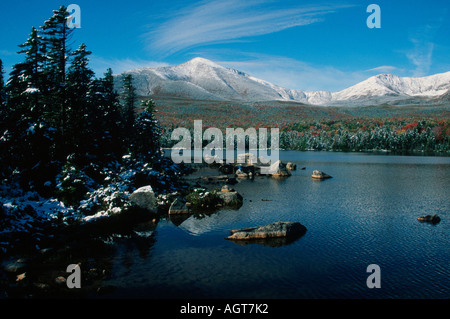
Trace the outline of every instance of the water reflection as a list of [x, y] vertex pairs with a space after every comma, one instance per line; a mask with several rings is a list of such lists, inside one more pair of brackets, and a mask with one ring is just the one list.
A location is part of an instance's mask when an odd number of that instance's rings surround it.
[[[450, 208], [450, 158], [413, 156], [384, 156], [358, 153], [280, 152], [282, 161], [291, 161], [306, 170], [295, 170], [289, 178], [281, 180], [258, 176], [251, 180], [240, 180], [234, 187], [244, 198], [243, 205], [237, 210], [221, 209], [211, 214], [170, 216], [154, 225], [142, 225], [114, 243], [118, 246], [111, 283], [118, 288], [113, 296], [136, 295], [141, 298], [181, 298], [185, 297], [230, 298], [448, 298], [450, 289], [449, 250]], [[300, 222], [309, 230], [301, 237], [289, 242], [281, 240], [246, 243], [236, 243], [225, 240], [230, 230], [268, 224], [279, 220]], [[382, 289], [368, 290], [365, 284], [367, 278], [366, 267], [372, 263], [379, 264], [382, 270]], [[442, 221], [436, 225], [423, 224], [417, 221], [417, 217], [437, 213]], [[321, 182], [312, 181], [311, 174], [315, 168], [330, 174], [334, 178]]]

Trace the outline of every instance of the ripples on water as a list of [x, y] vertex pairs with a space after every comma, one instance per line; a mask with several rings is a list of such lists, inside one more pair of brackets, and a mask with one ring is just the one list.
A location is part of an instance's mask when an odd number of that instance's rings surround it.
[[[143, 240], [146, 244], [138, 244], [130, 239], [118, 241], [111, 284], [117, 287], [115, 297], [162, 298], [429, 298], [449, 298], [450, 279], [449, 264], [449, 221], [450, 157], [391, 156], [353, 153], [297, 152], [280, 152], [283, 162], [291, 161], [307, 169], [294, 171], [291, 177], [281, 180], [262, 177], [243, 181], [234, 186], [244, 197], [244, 205], [238, 210], [223, 210], [203, 218], [192, 216], [183, 221], [174, 223], [168, 219], [160, 221], [156, 229], [145, 233]], [[224, 239], [231, 229], [267, 224], [278, 220], [299, 221], [308, 228], [306, 234], [295, 242], [277, 247], [256, 244], [240, 245]], [[381, 289], [370, 289], [366, 287], [367, 266], [374, 263], [381, 267]], [[438, 214], [443, 221], [436, 225], [418, 223], [416, 217], [429, 214]], [[315, 181], [310, 178], [313, 169], [319, 169], [334, 177], [325, 181]]]

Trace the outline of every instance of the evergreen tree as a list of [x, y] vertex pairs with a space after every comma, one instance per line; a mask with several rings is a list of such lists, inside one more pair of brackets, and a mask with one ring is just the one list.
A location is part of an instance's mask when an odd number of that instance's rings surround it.
[[123, 144], [121, 139], [120, 130], [121, 117], [120, 110], [120, 103], [118, 98], [118, 94], [114, 91], [112, 70], [108, 69], [104, 78], [93, 80], [90, 85], [90, 91], [89, 95], [91, 108], [90, 113], [90, 121], [91, 125], [90, 132], [91, 147], [90, 152], [98, 157], [102, 161], [107, 160], [116, 159], [122, 155], [122, 150]]
[[[6, 101], [6, 96], [4, 84], [4, 79], [3, 74], [4, 76], [3, 63], [1, 59], [0, 60], [0, 112], [3, 112], [3, 108], [4, 104]], [[2, 116], [3, 114], [4, 113], [0, 113]], [[3, 118], [0, 120], [0, 121], [4, 119]]]
[[49, 131], [42, 113], [40, 100], [41, 94], [40, 88], [42, 56], [39, 49], [40, 45], [40, 39], [37, 31], [34, 27], [31, 32], [30, 36], [24, 44], [18, 46], [23, 49], [17, 53], [26, 55], [23, 62], [14, 65], [8, 82], [6, 86], [7, 97], [8, 95], [6, 111], [4, 115], [6, 119], [7, 141], [9, 144], [9, 162], [13, 163], [19, 167], [28, 168], [32, 167], [41, 160], [44, 161], [50, 156], [50, 140], [51, 132]]
[[67, 134], [65, 141], [67, 145], [65, 148], [68, 153], [76, 153], [86, 151], [91, 136], [92, 124], [91, 109], [95, 107], [90, 105], [89, 96], [90, 87], [94, 73], [88, 66], [88, 56], [92, 53], [86, 50], [86, 44], [81, 44], [78, 49], [72, 53], [73, 59], [71, 64], [67, 72], [67, 88], [66, 93], [67, 121], [65, 129]]
[[143, 110], [135, 120], [135, 130], [136, 134], [134, 136], [133, 152], [136, 156], [141, 158], [146, 161], [150, 161], [155, 156], [159, 155], [160, 145], [161, 129], [154, 115], [155, 109], [155, 104], [153, 100], [147, 100], [142, 103]]
[[114, 79], [112, 69], [109, 68], [100, 82], [100, 89], [102, 100], [97, 105], [102, 118], [100, 126], [103, 134], [102, 138], [103, 142], [103, 154], [111, 154], [117, 156], [122, 156], [123, 144], [120, 142], [122, 137], [120, 127], [121, 120], [119, 96], [114, 87]]
[[69, 15], [65, 6], [61, 6], [58, 10], [53, 11], [53, 16], [45, 22], [41, 28], [42, 30], [43, 48], [46, 60], [43, 71], [44, 78], [47, 89], [46, 99], [47, 111], [51, 124], [57, 128], [58, 132], [58, 138], [57, 145], [59, 156], [66, 156], [65, 144], [67, 119], [66, 118], [67, 114], [66, 95], [67, 91], [66, 86], [66, 65], [70, 53], [70, 49], [68, 45], [73, 29], [68, 28], [67, 23], [67, 19]]
[[123, 87], [122, 85], [124, 100], [122, 111], [122, 128], [124, 136], [124, 141], [125, 145], [131, 145], [133, 141], [134, 137], [135, 106], [137, 97], [135, 91], [135, 89], [132, 83], [133, 79], [131, 74], [128, 74], [123, 77]]

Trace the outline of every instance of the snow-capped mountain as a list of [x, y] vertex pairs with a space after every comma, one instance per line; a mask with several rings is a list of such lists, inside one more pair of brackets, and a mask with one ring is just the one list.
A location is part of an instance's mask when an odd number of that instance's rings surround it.
[[[150, 68], [143, 68], [127, 71], [121, 74], [132, 74], [136, 93], [141, 96], [189, 98], [196, 100], [216, 100], [249, 102], [266, 101], [288, 101], [314, 105], [330, 106], [335, 105], [368, 105], [390, 103], [395, 104], [447, 100], [450, 92], [450, 72], [420, 78], [406, 77], [400, 77], [389, 74], [383, 74], [377, 75], [339, 92], [317, 91], [304, 92], [300, 90], [287, 89], [249, 75], [240, 71], [222, 66], [204, 58], [195, 58], [187, 62], [174, 66]], [[121, 87], [121, 75], [115, 78], [117, 88]]]

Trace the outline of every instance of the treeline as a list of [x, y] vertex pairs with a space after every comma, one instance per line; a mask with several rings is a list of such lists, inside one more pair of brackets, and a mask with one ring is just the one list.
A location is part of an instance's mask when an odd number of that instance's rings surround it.
[[[398, 152], [424, 151], [429, 152], [450, 152], [450, 120], [425, 119], [414, 121], [402, 119], [365, 119], [356, 118], [352, 119], [315, 121], [307, 121], [286, 125], [279, 131], [279, 149], [290, 150], [365, 151], [387, 150]], [[163, 129], [161, 139], [162, 146], [170, 148], [178, 142], [171, 139], [172, 129]], [[202, 147], [206, 146], [210, 141], [203, 140]], [[268, 142], [270, 147], [270, 129], [269, 129]], [[195, 131], [189, 128], [192, 137]], [[248, 147], [248, 136], [246, 136], [246, 146]], [[225, 132], [223, 144], [225, 147]]]
[[403, 152], [419, 151], [440, 152], [450, 152], [450, 121], [422, 120], [414, 122], [397, 119], [374, 120], [370, 119], [363, 120], [359, 119], [352, 120], [331, 121], [308, 123], [298, 123], [284, 129], [280, 134], [280, 145], [281, 149], [301, 150], [359, 151], [385, 150]]
[[[70, 46], [73, 29], [68, 28], [67, 23], [68, 14], [66, 7], [62, 6], [39, 28], [33, 28], [27, 40], [19, 46], [23, 61], [14, 65], [8, 79], [4, 79], [4, 71], [0, 62], [0, 174], [3, 181], [18, 180], [24, 189], [43, 190], [54, 189], [71, 170], [81, 171], [95, 181], [102, 182], [104, 168], [120, 165], [123, 155], [128, 154], [133, 158], [142, 162], [157, 161], [160, 155], [159, 139], [160, 129], [154, 115], [154, 102], [149, 100], [139, 105], [143, 110], [138, 116], [135, 110], [138, 103], [130, 75], [123, 77], [123, 89], [120, 95], [114, 90], [112, 69], [108, 69], [102, 78], [96, 78], [94, 73], [89, 67], [89, 57], [91, 53], [83, 43], [74, 51]], [[73, 191], [72, 184], [67, 187]]]

